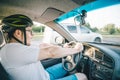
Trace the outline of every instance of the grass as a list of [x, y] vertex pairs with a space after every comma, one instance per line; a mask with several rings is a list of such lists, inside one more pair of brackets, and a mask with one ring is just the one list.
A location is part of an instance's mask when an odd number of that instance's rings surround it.
[[114, 38], [115, 37], [116, 38], [120, 38], [120, 33], [109, 34], [108, 32], [100, 32], [98, 33], [102, 34], [103, 37], [109, 37]]
[[107, 37], [116, 38], [120, 38], [120, 35], [102, 35], [103, 37]]
[[[117, 33], [118, 34], [113, 34], [111, 35], [107, 33], [99, 33], [102, 34], [103, 37], [107, 37], [110, 38], [108, 37], [115, 38], [120, 38], [120, 32], [119, 34]], [[38, 40], [43, 38], [43, 33], [34, 33], [33, 40]]]

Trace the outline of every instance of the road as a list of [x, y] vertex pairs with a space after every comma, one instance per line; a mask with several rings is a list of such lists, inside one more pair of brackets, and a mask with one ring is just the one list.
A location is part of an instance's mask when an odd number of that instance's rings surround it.
[[[103, 37], [103, 43], [111, 43], [120, 44], [120, 37], [116, 37], [112, 38], [110, 37]], [[37, 46], [35, 45], [39, 46], [40, 43], [42, 43], [42, 38], [38, 40], [33, 40], [32, 43], [33, 46]]]
[[111, 42], [110, 43], [120, 44], [120, 37], [113, 37], [115, 38], [107, 37], [103, 37], [103, 42], [107, 43]]

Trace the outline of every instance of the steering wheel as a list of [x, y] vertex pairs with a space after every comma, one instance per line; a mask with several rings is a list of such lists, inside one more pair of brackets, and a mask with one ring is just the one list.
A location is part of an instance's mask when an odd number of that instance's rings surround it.
[[[82, 52], [78, 52], [80, 53], [77, 53], [73, 55], [67, 56], [62, 58], [62, 63], [63, 67], [65, 70], [70, 72], [71, 71], [75, 70], [76, 67], [81, 60], [82, 56]], [[74, 43], [70, 44], [70, 45], [74, 46], [76, 44]]]

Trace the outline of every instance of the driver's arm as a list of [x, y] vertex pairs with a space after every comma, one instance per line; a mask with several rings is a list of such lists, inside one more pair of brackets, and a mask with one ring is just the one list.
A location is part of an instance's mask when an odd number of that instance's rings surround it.
[[83, 45], [80, 43], [76, 43], [76, 44], [73, 48], [69, 48], [69, 47], [66, 43], [64, 48], [62, 47], [50, 44], [42, 43], [44, 44], [40, 44], [40, 50], [38, 58], [38, 60], [41, 60], [49, 58], [58, 58], [70, 55], [77, 53], [83, 50]]

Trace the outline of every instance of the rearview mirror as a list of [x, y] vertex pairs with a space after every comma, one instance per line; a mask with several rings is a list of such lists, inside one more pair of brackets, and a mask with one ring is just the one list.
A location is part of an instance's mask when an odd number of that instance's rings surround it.
[[81, 13], [82, 14], [77, 15], [74, 19], [76, 25], [83, 25], [87, 22], [85, 22], [85, 18], [87, 17], [87, 11], [86, 10], [82, 10]]

